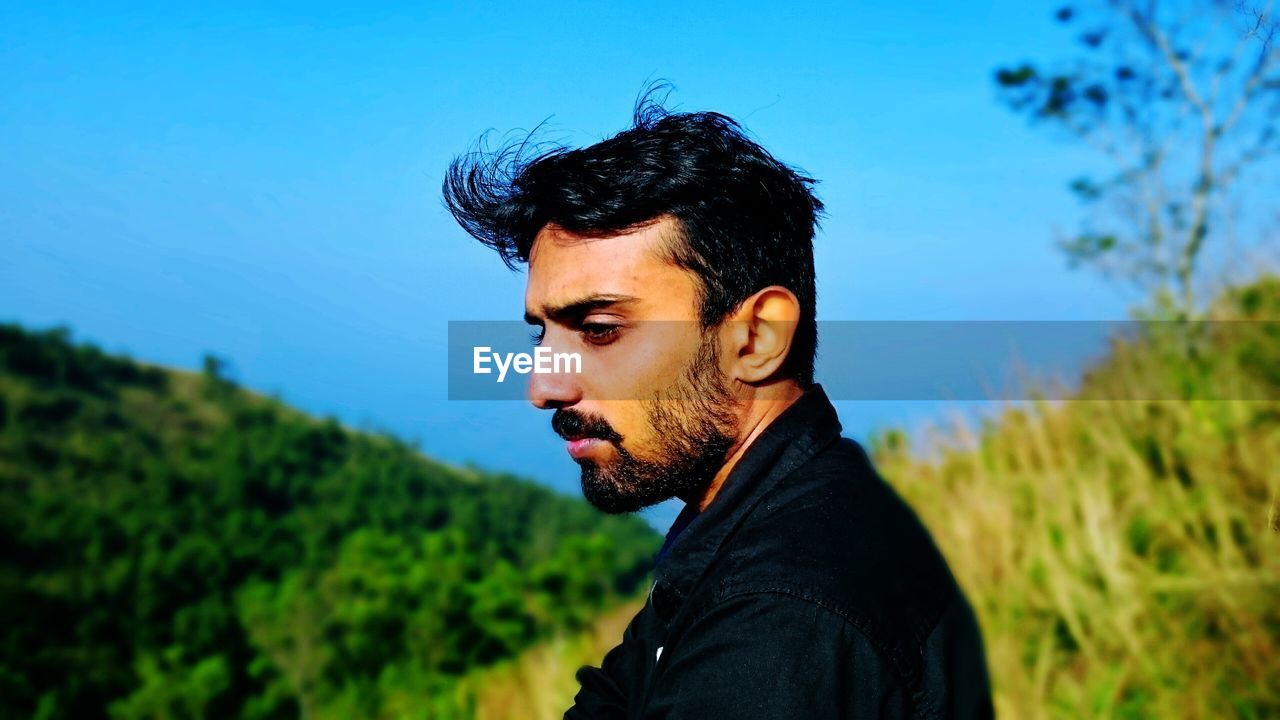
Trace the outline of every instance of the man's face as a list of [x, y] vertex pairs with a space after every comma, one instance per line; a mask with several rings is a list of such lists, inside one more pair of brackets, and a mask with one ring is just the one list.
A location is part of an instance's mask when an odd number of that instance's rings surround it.
[[606, 513], [630, 512], [675, 496], [690, 499], [708, 486], [737, 438], [739, 417], [732, 389], [720, 363], [720, 338], [715, 328], [702, 332], [699, 322], [698, 284], [695, 276], [663, 259], [662, 250], [676, 233], [676, 220], [666, 217], [642, 228], [600, 239], [579, 237], [550, 224], [538, 234], [531, 252], [525, 304], [527, 321], [543, 326], [542, 344], [557, 352], [577, 352], [582, 358], [582, 373], [531, 374], [530, 400], [541, 409], [555, 409], [551, 425], [567, 442], [568, 452], [581, 467], [584, 497]]

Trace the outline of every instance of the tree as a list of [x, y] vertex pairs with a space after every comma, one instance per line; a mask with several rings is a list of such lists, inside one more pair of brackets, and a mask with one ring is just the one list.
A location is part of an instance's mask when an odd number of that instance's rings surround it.
[[1175, 2], [1152, 0], [1104, 0], [1087, 8], [1063, 7], [1055, 15], [1060, 25], [1077, 30], [1078, 54], [1048, 67], [1026, 63], [997, 70], [995, 78], [1003, 103], [1035, 122], [1055, 126], [1100, 151], [1107, 170], [1075, 179], [1069, 187], [1090, 209], [1080, 233], [1061, 243], [1073, 263], [1091, 263], [1105, 272], [1134, 282], [1154, 296], [1157, 306], [1186, 319], [1196, 312], [1195, 292], [1208, 242], [1225, 244], [1245, 196], [1242, 176], [1273, 156], [1280, 142], [1275, 126], [1280, 115], [1280, 70], [1274, 41], [1277, 29], [1271, 1], [1262, 7], [1214, 0]]

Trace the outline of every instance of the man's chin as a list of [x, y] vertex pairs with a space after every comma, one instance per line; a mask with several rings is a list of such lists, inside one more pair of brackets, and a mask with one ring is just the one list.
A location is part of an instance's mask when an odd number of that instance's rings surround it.
[[642, 492], [634, 488], [622, 487], [615, 481], [601, 477], [596, 474], [594, 465], [581, 463], [583, 471], [581, 481], [582, 494], [589, 504], [607, 514], [618, 514], [633, 513], [669, 499], [671, 495], [662, 496], [662, 493]]

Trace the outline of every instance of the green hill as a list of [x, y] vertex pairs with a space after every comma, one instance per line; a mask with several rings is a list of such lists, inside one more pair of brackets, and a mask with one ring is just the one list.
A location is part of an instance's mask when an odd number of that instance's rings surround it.
[[[0, 652], [0, 715], [7, 717], [226, 718], [452, 716], [457, 678], [513, 656], [545, 637], [585, 628], [599, 613], [642, 588], [659, 537], [639, 519], [605, 517], [578, 501], [508, 476], [487, 474], [434, 462], [393, 437], [349, 430], [332, 419], [319, 420], [231, 384], [210, 359], [202, 375], [157, 368], [71, 342], [66, 331], [32, 332], [8, 324], [0, 327], [0, 595], [7, 620]], [[391, 707], [411, 697], [412, 714]]]
[[[0, 717], [558, 718], [576, 690], [571, 671], [613, 645], [632, 609], [618, 603], [641, 587], [658, 537], [639, 521], [601, 517], [583, 504], [514, 479], [449, 468], [424, 458], [393, 438], [349, 431], [232, 386], [211, 361], [202, 375], [158, 370], [70, 344], [64, 332], [0, 329], [0, 599], [9, 616], [0, 663]], [[881, 473], [913, 504], [936, 538], [980, 615], [1000, 717], [1271, 717], [1280, 712], [1280, 279], [1271, 277], [1222, 295], [1204, 325], [1151, 324], [1140, 337], [1118, 343], [1084, 376], [1078, 401], [1023, 403], [978, 423], [964, 420], [938, 426], [931, 448], [910, 448], [903, 432], [884, 430], [871, 443]]]

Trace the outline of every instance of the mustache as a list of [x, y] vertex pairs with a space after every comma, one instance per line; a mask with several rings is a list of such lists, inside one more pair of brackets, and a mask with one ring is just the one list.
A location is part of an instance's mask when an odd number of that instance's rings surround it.
[[596, 415], [589, 415], [563, 408], [555, 410], [551, 421], [552, 429], [561, 437], [566, 440], [572, 440], [590, 437], [597, 438], [616, 443], [622, 441], [622, 436], [616, 432], [604, 418]]

